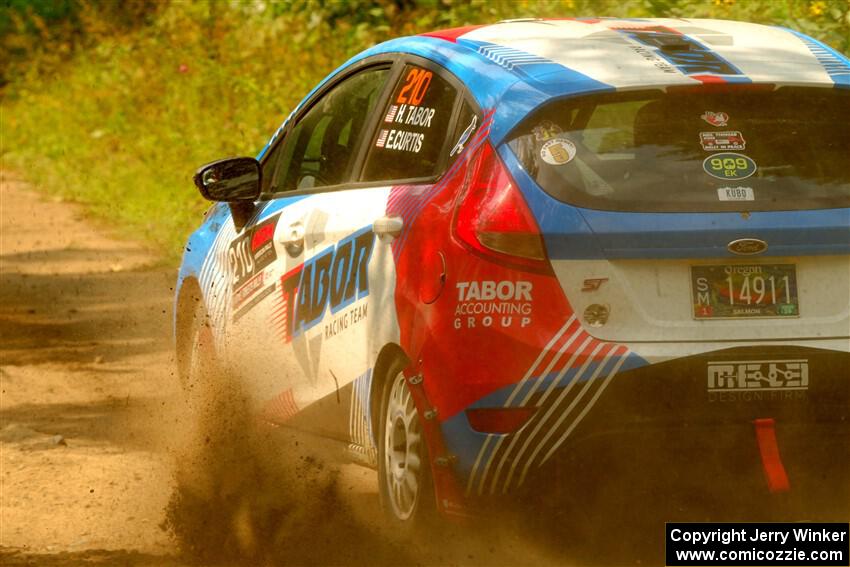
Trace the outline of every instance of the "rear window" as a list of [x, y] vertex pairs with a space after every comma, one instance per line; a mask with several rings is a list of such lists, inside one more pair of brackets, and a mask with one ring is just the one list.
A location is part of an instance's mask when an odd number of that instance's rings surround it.
[[603, 210], [672, 212], [784, 210], [850, 207], [850, 91], [833, 89], [752, 87], [704, 90], [654, 91], [610, 94], [553, 102], [531, 116], [512, 135], [508, 143], [528, 173], [552, 196], [578, 206]]

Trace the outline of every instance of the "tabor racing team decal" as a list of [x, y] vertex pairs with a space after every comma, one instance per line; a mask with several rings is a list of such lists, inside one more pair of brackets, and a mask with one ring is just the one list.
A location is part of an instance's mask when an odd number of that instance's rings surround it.
[[572, 141], [562, 137], [557, 137], [545, 142], [541, 148], [540, 153], [541, 158], [548, 164], [553, 165], [562, 165], [570, 162], [576, 156], [576, 147]]
[[803, 399], [809, 385], [809, 370], [808, 359], [797, 360], [771, 360], [707, 362], [707, 390], [710, 401], [749, 401]]
[[746, 144], [741, 131], [719, 131], [715, 132], [699, 132], [700, 143], [704, 151], [746, 150]]
[[724, 180], [729, 179], [738, 180], [745, 179], [753, 175], [757, 170], [756, 164], [750, 157], [740, 154], [731, 152], [714, 154], [706, 158], [703, 163], [703, 167], [704, 171], [713, 177]]
[[[280, 282], [282, 300], [275, 315], [283, 320], [283, 327], [286, 343], [321, 322], [327, 308], [335, 315], [354, 302], [367, 296], [369, 292], [367, 270], [374, 244], [375, 236], [370, 227], [366, 227], [339, 242], [337, 246], [330, 246], [298, 267], [283, 275]], [[334, 336], [366, 318], [367, 308], [365, 304], [339, 315], [325, 326], [324, 334], [326, 338]]]
[[728, 126], [729, 116], [726, 112], [721, 112], [705, 111], [701, 116], [702, 119], [709, 124], [716, 127], [723, 127]]
[[532, 322], [532, 299], [533, 283], [528, 281], [461, 281], [456, 284], [458, 302], [455, 310], [454, 329], [465, 329], [481, 327], [497, 327], [502, 328], [517, 327], [521, 328], [526, 327]]

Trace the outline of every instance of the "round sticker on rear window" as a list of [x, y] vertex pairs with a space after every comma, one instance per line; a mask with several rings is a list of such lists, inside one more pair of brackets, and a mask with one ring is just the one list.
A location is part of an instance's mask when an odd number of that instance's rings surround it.
[[715, 178], [726, 180], [739, 180], [747, 178], [753, 175], [757, 169], [756, 163], [750, 158], [741, 154], [728, 152], [730, 153], [720, 153], [714, 154], [706, 158], [703, 163], [704, 171]]
[[565, 138], [558, 137], [549, 140], [542, 145], [540, 152], [541, 159], [551, 165], [562, 165], [571, 161], [576, 156], [576, 147], [573, 142]]

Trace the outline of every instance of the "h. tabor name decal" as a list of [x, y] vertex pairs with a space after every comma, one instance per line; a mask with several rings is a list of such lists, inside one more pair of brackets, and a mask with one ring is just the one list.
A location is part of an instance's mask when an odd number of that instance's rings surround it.
[[385, 122], [416, 126], [430, 128], [432, 119], [437, 111], [435, 109], [426, 107], [413, 107], [405, 104], [391, 106], [385, 118]]
[[[367, 269], [373, 248], [375, 236], [370, 227], [366, 227], [343, 240], [336, 246], [330, 246], [306, 262], [281, 277], [281, 291], [285, 303], [286, 337], [287, 342], [319, 323], [323, 318], [328, 305], [333, 315], [354, 302], [367, 296], [369, 292]], [[366, 305], [354, 313], [347, 313], [345, 318], [338, 323], [334, 321], [324, 333], [328, 336], [333, 336], [366, 317]]]
[[455, 309], [454, 329], [464, 329], [480, 327], [527, 327], [532, 321], [532, 281], [497, 281], [485, 280], [483, 281], [461, 281], [456, 283], [458, 304]]
[[794, 399], [804, 396], [809, 384], [809, 367], [807, 359], [787, 360], [735, 361], [709, 362], [707, 366], [707, 391], [711, 401], [757, 401], [765, 399]]

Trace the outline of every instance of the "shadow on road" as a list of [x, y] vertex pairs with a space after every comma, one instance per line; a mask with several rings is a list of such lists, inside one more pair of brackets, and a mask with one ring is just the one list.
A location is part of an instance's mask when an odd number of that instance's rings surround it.
[[[155, 451], [163, 449], [162, 435], [156, 433], [160, 425], [159, 421], [163, 415], [164, 402], [154, 398], [138, 398], [129, 396], [123, 399], [115, 398], [79, 403], [66, 403], [20, 404], [4, 410], [0, 426], [0, 441], [13, 441], [17, 443], [27, 443], [43, 436], [42, 432], [63, 436], [66, 443], [106, 443], [128, 450], [144, 450]], [[27, 424], [8, 433], [4, 428], [8, 424]], [[15, 439], [5, 439], [6, 433], [10, 434]]]
[[174, 557], [121, 550], [103, 550], [93, 549], [77, 552], [63, 552], [54, 554], [30, 553], [23, 550], [7, 549], [0, 548], [0, 565], [7, 567], [36, 566], [43, 567], [76, 567], [82, 565], [118, 565], [132, 567], [144, 567], [151, 566], [172, 567], [184, 564]]
[[173, 285], [174, 275], [172, 270], [55, 274], [9, 273], [3, 270], [0, 288], [0, 334], [3, 338], [0, 355], [4, 365], [19, 365], [52, 362], [66, 363], [113, 362], [132, 356], [170, 349], [170, 289]]

